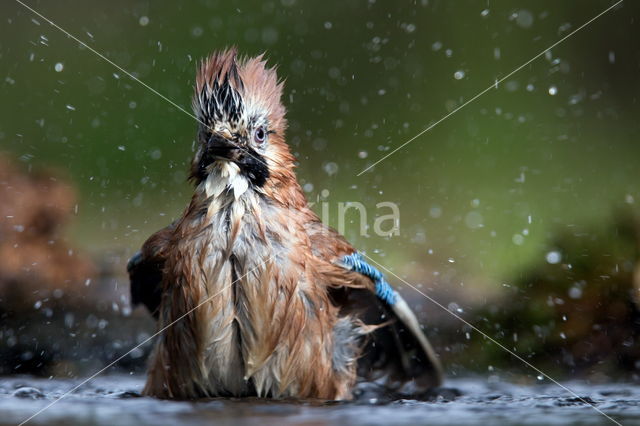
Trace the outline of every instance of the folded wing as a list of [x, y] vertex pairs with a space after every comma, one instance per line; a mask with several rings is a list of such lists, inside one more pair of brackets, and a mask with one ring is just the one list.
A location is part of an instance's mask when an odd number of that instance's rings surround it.
[[172, 224], [153, 234], [143, 245], [140, 251], [136, 252], [129, 261], [127, 265], [127, 269], [130, 279], [130, 285], [131, 301], [133, 305], [143, 304], [149, 311], [155, 319], [158, 319], [162, 292], [162, 279], [166, 255], [169, 248], [169, 242], [174, 229], [176, 225]]

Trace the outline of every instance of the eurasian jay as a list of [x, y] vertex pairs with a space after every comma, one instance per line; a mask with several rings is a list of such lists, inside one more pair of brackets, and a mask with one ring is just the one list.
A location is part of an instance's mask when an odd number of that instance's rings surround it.
[[349, 400], [357, 381], [377, 381], [390, 389], [411, 388], [417, 393], [440, 385], [442, 375], [440, 363], [407, 303], [361, 255], [337, 232], [324, 224], [310, 208], [294, 173], [295, 159], [285, 141], [285, 108], [281, 102], [283, 82], [278, 80], [275, 69], [268, 67], [262, 56], [238, 59], [235, 49], [215, 53], [202, 62], [197, 73], [193, 106], [198, 121], [197, 150], [189, 173], [195, 189], [188, 207], [175, 222], [151, 236], [129, 263], [132, 303], [144, 303], [164, 330], [158, 338], [152, 357], [144, 393], [161, 398], [187, 399], [217, 396], [244, 396], [310, 398]]

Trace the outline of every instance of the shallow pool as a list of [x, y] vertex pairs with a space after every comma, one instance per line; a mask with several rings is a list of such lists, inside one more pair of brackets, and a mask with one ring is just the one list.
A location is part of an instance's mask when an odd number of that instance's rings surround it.
[[[141, 376], [108, 375], [96, 378], [33, 418], [31, 424], [97, 424], [101, 425], [128, 424], [252, 424], [307, 425], [349, 424], [385, 425], [395, 424], [454, 424], [477, 425], [506, 424], [512, 425], [559, 424], [615, 424], [592, 407], [556, 385], [544, 384], [529, 386], [511, 384], [483, 378], [454, 379], [448, 381], [440, 396], [429, 402], [409, 400], [385, 401], [367, 399], [358, 402], [342, 403], [271, 401], [251, 399], [216, 399], [194, 402], [180, 402], [164, 401], [139, 396], [145, 378]], [[44, 379], [29, 377], [9, 377], [2, 379], [0, 387], [0, 424], [18, 424], [49, 404], [81, 380]], [[597, 409], [624, 425], [640, 424], [640, 386], [632, 384], [616, 384], [596, 385], [574, 382], [565, 384]]]

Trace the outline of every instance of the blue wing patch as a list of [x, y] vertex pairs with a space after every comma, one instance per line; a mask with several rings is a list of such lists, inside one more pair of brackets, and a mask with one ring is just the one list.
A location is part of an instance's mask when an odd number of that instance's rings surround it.
[[367, 263], [361, 254], [357, 252], [342, 257], [342, 262], [348, 269], [366, 276], [370, 278], [375, 283], [376, 295], [377, 297], [385, 302], [389, 305], [395, 304], [397, 295], [396, 291], [393, 289], [385, 279], [383, 274], [379, 270]]

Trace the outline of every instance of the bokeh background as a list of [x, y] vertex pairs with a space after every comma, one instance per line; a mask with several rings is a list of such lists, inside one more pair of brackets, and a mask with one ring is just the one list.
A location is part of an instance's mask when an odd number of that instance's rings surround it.
[[[638, 289], [633, 277], [640, 253], [639, 190], [640, 44], [637, 2], [625, 1], [366, 173], [358, 173], [613, 4], [609, 1], [378, 1], [310, 2], [291, 0], [256, 2], [224, 1], [138, 1], [88, 2], [64, 1], [28, 1], [29, 5], [179, 105], [189, 109], [197, 61], [212, 51], [233, 45], [248, 56], [264, 52], [286, 83], [284, 99], [290, 122], [287, 139], [299, 160], [298, 176], [311, 201], [330, 205], [328, 222], [337, 227], [338, 202], [358, 201], [367, 207], [369, 226], [373, 226], [380, 202], [394, 202], [400, 207], [400, 236], [361, 235], [357, 212], [349, 212], [345, 233], [356, 246], [517, 353], [559, 375], [634, 379], [640, 367]], [[16, 2], [6, 0], [0, 7], [0, 147], [4, 169], [0, 173], [0, 209], [1, 371], [75, 375], [104, 364], [153, 332], [154, 325], [144, 311], [130, 308], [125, 264], [147, 236], [180, 214], [191, 194], [186, 175], [193, 148], [195, 121]], [[451, 376], [471, 371], [537, 376], [439, 307], [392, 279], [416, 307]], [[121, 361], [119, 368], [142, 372], [148, 344]]]

